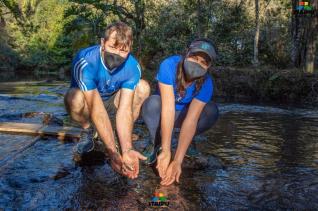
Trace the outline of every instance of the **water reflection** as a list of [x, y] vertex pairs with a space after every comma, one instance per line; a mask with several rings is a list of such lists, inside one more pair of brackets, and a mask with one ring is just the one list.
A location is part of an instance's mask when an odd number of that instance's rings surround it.
[[[162, 192], [169, 201], [169, 208], [160, 208], [174, 210], [196, 210], [201, 209], [240, 210], [287, 209], [294, 210], [305, 209], [318, 210], [318, 110], [291, 109], [231, 104], [221, 104], [220, 108], [222, 115], [215, 127], [202, 136], [196, 138], [199, 148], [209, 159], [209, 166], [201, 170], [196, 170], [189, 168], [184, 169], [180, 183], [167, 187], [160, 187], [159, 179], [149, 167], [143, 165], [139, 178], [132, 181], [115, 174], [105, 160], [103, 155], [96, 153], [91, 157], [91, 162], [75, 164], [72, 152], [75, 143], [62, 143], [55, 139], [41, 139], [8, 162], [8, 158], [23, 149], [32, 141], [32, 137], [0, 134], [0, 162], [7, 164], [0, 167], [0, 209], [62, 209], [151, 210], [149, 203], [155, 192]], [[63, 118], [65, 113], [62, 103], [62, 96], [66, 86], [57, 85], [48, 87], [42, 85], [32, 87], [32, 92], [24, 93], [22, 88], [14, 89], [14, 93], [7, 88], [6, 95], [0, 95], [0, 121], [41, 122], [41, 118], [22, 115], [25, 113], [39, 111], [46, 113], [54, 113]], [[143, 125], [138, 124], [134, 132], [140, 136], [140, 141], [135, 143], [137, 148], [142, 148], [148, 139], [148, 135]], [[223, 165], [218, 164], [215, 157], [223, 161]], [[45, 95], [41, 94], [45, 90]]]
[[[227, 162], [227, 168], [225, 174], [218, 175], [214, 183], [209, 185], [206, 191], [205, 202], [207, 207], [212, 206], [215, 208], [226, 207], [230, 209], [302, 209], [306, 208], [311, 209], [317, 208], [317, 196], [318, 190], [317, 181], [317, 163], [315, 157], [318, 149], [316, 140], [318, 124], [315, 119], [302, 118], [297, 115], [288, 115], [227, 112], [223, 117], [216, 127], [207, 135], [216, 141], [205, 148], [207, 152], [218, 155]], [[230, 122], [236, 130], [231, 130], [231, 135], [228, 137], [222, 135], [229, 131], [226, 125]]]

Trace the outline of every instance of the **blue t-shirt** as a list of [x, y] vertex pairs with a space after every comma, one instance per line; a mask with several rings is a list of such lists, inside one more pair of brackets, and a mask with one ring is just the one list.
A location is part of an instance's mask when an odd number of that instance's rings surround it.
[[72, 65], [72, 71], [71, 88], [75, 87], [83, 91], [87, 91], [97, 89], [101, 95], [101, 96], [105, 101], [107, 99], [117, 91], [122, 88], [126, 88], [134, 91], [141, 77], [141, 70], [140, 66], [135, 58], [130, 54], [128, 56], [125, 62], [120, 66], [111, 75], [105, 65], [101, 55], [101, 48], [100, 44], [95, 46], [90, 47], [80, 50], [74, 59]]
[[[192, 101], [193, 98], [197, 99], [205, 103], [209, 102], [211, 100], [213, 92], [213, 82], [210, 75], [208, 74], [205, 75], [205, 80], [201, 87], [201, 89], [196, 92], [195, 87], [195, 82], [193, 83], [185, 89], [185, 93], [182, 98], [178, 92], [177, 94], [177, 83], [176, 85], [177, 71], [178, 64], [181, 59], [181, 55], [174, 55], [176, 56], [171, 56], [165, 59], [160, 65], [159, 70], [156, 76], [156, 80], [164, 84], [172, 85], [174, 89], [175, 101], [176, 110], [181, 110]], [[159, 91], [156, 93], [160, 94]]]

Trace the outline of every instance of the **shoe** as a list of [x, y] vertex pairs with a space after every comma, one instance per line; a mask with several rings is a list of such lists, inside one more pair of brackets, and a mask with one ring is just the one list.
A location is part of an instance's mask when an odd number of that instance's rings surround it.
[[80, 141], [77, 145], [76, 148], [76, 152], [80, 155], [82, 155], [86, 153], [90, 152], [94, 149], [94, 145], [95, 145], [93, 140], [94, 134], [94, 132], [92, 128], [87, 128], [89, 129], [84, 129], [81, 134]]
[[201, 153], [198, 151], [194, 142], [192, 142], [189, 147], [186, 153], [185, 157], [192, 158], [197, 158], [201, 156]]
[[154, 144], [150, 143], [151, 144], [148, 144], [145, 148], [142, 153], [146, 158], [147, 156], [147, 160], [143, 161], [148, 165], [152, 165], [156, 162], [158, 154], [162, 151], [162, 149], [160, 145], [156, 145], [156, 147]]
[[194, 142], [189, 146], [189, 147], [186, 153], [185, 158], [186, 158], [183, 163], [183, 168], [194, 169], [198, 170], [207, 168], [209, 166], [209, 162], [208, 157], [204, 155], [196, 149], [196, 146]]

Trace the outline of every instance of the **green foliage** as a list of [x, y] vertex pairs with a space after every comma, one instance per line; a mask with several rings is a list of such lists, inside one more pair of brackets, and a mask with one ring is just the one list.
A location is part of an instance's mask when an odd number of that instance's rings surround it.
[[[116, 20], [121, 20], [131, 25], [134, 30], [134, 45], [133, 52], [138, 58], [144, 69], [152, 71], [146, 71], [148, 78], [152, 77], [161, 60], [169, 55], [182, 53], [189, 42], [193, 39], [199, 37], [208, 37], [216, 42], [220, 55], [218, 65], [245, 66], [250, 64], [253, 54], [253, 42], [255, 30], [255, 20], [254, 1], [244, 1], [176, 0], [171, 1], [161, 0], [78, 0], [0, 0], [0, 15], [2, 26], [0, 33], [3, 40], [0, 50], [0, 58], [7, 65], [2, 65], [1, 69], [8, 69], [51, 72], [57, 72], [59, 68], [69, 67], [73, 56], [79, 49], [98, 43], [100, 38], [103, 34], [106, 26]], [[284, 0], [271, 1], [265, 0], [260, 2], [260, 19], [261, 29], [259, 49], [259, 58], [262, 64], [271, 65], [281, 68], [285, 68], [290, 64], [291, 44], [290, 23], [291, 15], [289, 9], [291, 5], [290, 1]]]
[[0, 30], [0, 53], [1, 51], [0, 58], [0, 72], [4, 72], [4, 71], [8, 70], [8, 72], [13, 72], [16, 67], [17, 62], [18, 60], [18, 56], [11, 48], [8, 43], [8, 36], [5, 30], [1, 29]]
[[[63, 38], [64, 26], [64, 11], [67, 5], [65, 1], [51, 0], [41, 0], [25, 1], [27, 0], [17, 2], [11, 1], [10, 7], [7, 7], [7, 12], [12, 16], [8, 15], [4, 18], [6, 22], [6, 29], [11, 41], [11, 48], [19, 57], [19, 62], [17, 66], [18, 69], [37, 71], [39, 70], [48, 72], [56, 70], [59, 66], [68, 64], [72, 54], [68, 48], [70, 44], [65, 43], [65, 39]], [[8, 0], [5, 5], [8, 6]]]

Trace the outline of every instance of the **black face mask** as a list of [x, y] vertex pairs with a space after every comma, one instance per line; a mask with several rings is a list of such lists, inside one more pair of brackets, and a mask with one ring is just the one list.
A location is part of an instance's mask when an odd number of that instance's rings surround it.
[[117, 67], [118, 67], [122, 64], [123, 64], [126, 59], [123, 57], [122, 57], [119, 55], [105, 51], [104, 52], [104, 58], [105, 64], [108, 69], [111, 73], [115, 71]]
[[187, 81], [191, 81], [201, 77], [205, 75], [207, 71], [200, 65], [198, 63], [186, 60], [184, 60], [184, 64], [183, 64], [185, 76], [186, 76]]

